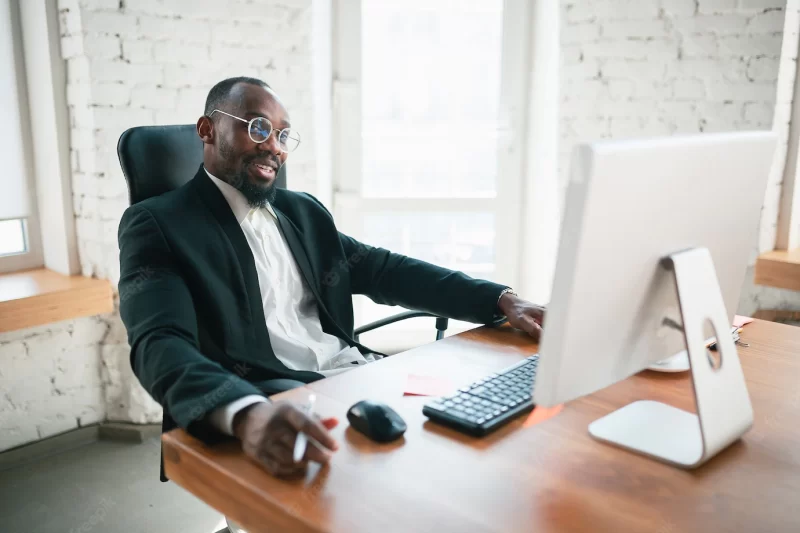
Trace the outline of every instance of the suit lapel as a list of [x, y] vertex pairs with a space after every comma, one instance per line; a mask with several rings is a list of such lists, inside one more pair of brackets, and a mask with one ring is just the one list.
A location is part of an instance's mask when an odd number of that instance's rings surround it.
[[317, 283], [317, 279], [311, 267], [308, 256], [302, 243], [302, 233], [295, 226], [288, 217], [273, 205], [272, 206], [277, 218], [279, 227], [291, 251], [306, 282], [320, 306], [324, 307], [321, 298], [320, 289]]
[[266, 324], [261, 297], [259, 282], [252, 252], [241, 228], [226, 199], [201, 166], [194, 180], [198, 193], [217, 221], [230, 242], [237, 260], [246, 300], [249, 304], [246, 315], [250, 320], [259, 331], [262, 326], [266, 335]]
[[321, 317], [325, 316], [327, 320], [338, 332], [338, 336], [350, 344], [360, 347], [366, 352], [380, 353], [369, 349], [357, 342], [346, 332], [342, 329], [327, 308], [322, 298], [317, 276], [315, 276], [303, 244], [302, 233], [287, 216], [273, 205], [279, 227], [290, 249], [307, 284], [316, 300]]

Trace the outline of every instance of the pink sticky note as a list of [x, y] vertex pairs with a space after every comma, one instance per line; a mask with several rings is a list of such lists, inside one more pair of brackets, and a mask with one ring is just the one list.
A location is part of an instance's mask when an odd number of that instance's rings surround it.
[[404, 395], [433, 396], [444, 396], [455, 392], [455, 387], [449, 380], [437, 377], [409, 374], [404, 392]]
[[754, 319], [753, 318], [737, 315], [735, 315], [733, 323], [733, 326], [739, 328], [754, 321]]

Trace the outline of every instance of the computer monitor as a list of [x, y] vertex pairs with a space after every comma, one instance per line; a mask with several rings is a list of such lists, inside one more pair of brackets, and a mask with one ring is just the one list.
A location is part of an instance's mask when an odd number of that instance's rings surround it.
[[[748, 263], [755, 256], [760, 213], [777, 139], [771, 132], [739, 132], [642, 140], [601, 142], [577, 146], [573, 156], [554, 281], [540, 349], [541, 359], [534, 395], [536, 405], [551, 406], [584, 396], [624, 379], [689, 346], [700, 417], [689, 418], [651, 403], [628, 406], [624, 417], [596, 422], [590, 432], [596, 437], [683, 467], [698, 466], [749, 428], [752, 423], [752, 412], [729, 328], [739, 299]], [[698, 332], [694, 320], [688, 321], [686, 314], [710, 320], [721, 334], [722, 365], [707, 371], [691, 348], [706, 358], [702, 323]], [[653, 434], [643, 439], [673, 441], [673, 432], [686, 430], [700, 439], [699, 444], [641, 442], [644, 430]], [[680, 272], [671, 271], [669, 258], [684, 251], [698, 252], [680, 255]], [[684, 290], [677, 292], [675, 274], [682, 274]], [[727, 395], [725, 402], [714, 401], [713, 396]], [[730, 416], [729, 409], [742, 411]]]

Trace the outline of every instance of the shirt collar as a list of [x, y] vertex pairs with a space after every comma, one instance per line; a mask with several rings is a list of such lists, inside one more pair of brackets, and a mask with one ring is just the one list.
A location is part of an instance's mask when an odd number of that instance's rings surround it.
[[[203, 167], [205, 171], [224, 196], [240, 225], [252, 210], [243, 193], [231, 185], [211, 174], [208, 170]], [[268, 202], [266, 208], [273, 217], [277, 217], [271, 205]]]

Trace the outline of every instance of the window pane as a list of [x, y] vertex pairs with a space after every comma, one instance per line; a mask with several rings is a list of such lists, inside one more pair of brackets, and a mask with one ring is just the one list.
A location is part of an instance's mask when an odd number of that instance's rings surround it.
[[25, 240], [24, 221], [23, 219], [10, 220], [0, 221], [0, 256], [21, 253], [25, 252], [27, 248]]
[[405, 0], [399, 3], [380, 0], [362, 0], [362, 74], [363, 196], [368, 197], [494, 197], [497, 162], [498, 112], [500, 93], [502, 27], [502, 0]]
[[[490, 212], [431, 212], [427, 213], [394, 211], [390, 212], [364, 214], [364, 243], [386, 248], [391, 251], [460, 271], [478, 279], [492, 279], [495, 268], [495, 251], [494, 246], [495, 224], [494, 214]], [[353, 302], [360, 310], [361, 325], [401, 312], [403, 308], [378, 305], [365, 297], [356, 297]], [[422, 329], [433, 332], [433, 323], [428, 319], [415, 319], [387, 327], [393, 330], [415, 330]], [[451, 320], [450, 333], [464, 330], [475, 326]], [[382, 327], [382, 331], [390, 331]]]
[[494, 214], [485, 212], [471, 213], [448, 212], [442, 213], [388, 212], [364, 214], [364, 241], [369, 244], [384, 247], [394, 252], [406, 255], [483, 278], [490, 277], [495, 268], [494, 237], [495, 233]]

